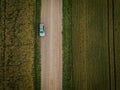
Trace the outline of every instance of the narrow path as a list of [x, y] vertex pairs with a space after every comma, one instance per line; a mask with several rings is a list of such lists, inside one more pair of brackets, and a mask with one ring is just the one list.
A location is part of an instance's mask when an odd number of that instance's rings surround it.
[[41, 78], [42, 82], [41, 80], [41, 87], [42, 85], [41, 89], [44, 90], [62, 90], [62, 0], [42, 0], [42, 5], [41, 20], [41, 24], [42, 22], [45, 26], [46, 37], [45, 35], [45, 37], [41, 37], [41, 74], [42, 72]]

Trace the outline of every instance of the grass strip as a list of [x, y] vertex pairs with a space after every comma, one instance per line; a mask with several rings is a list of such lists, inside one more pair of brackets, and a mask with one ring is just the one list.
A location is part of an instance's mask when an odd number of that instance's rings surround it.
[[73, 90], [72, 87], [73, 87], [72, 84], [73, 80], [72, 79], [73, 70], [72, 72], [73, 69], [72, 52], [72, 25], [71, 27], [72, 23], [72, 0], [63, 0], [63, 33], [62, 31], [63, 37], [63, 90]]
[[41, 63], [40, 56], [40, 42], [39, 31], [40, 17], [41, 13], [40, 15], [41, 7], [41, 0], [36, 0], [36, 6], [35, 19], [35, 46], [34, 44], [35, 48], [34, 46], [35, 50], [35, 54], [34, 67], [34, 90], [41, 90], [41, 66], [40, 61]]

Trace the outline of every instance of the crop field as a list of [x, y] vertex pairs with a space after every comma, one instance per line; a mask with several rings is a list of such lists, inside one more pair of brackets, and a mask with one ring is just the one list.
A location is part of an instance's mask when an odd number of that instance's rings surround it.
[[[86, 0], [73, 0], [72, 7], [72, 42], [73, 60], [73, 81], [75, 90], [88, 90], [86, 89], [93, 90], [109, 90], [109, 77], [109, 66], [108, 47], [108, 31], [107, 13], [107, 0], [97, 0], [99, 1], [93, 0], [92, 1]], [[102, 81], [102, 85], [101, 83]]]
[[[0, 0], [0, 90], [35, 90], [41, 90], [39, 89], [40, 87], [40, 64], [38, 63], [39, 57], [38, 51], [35, 50], [38, 49], [39, 49], [39, 43], [37, 35], [38, 33], [38, 27], [37, 23], [40, 22], [36, 20], [40, 18], [36, 15], [36, 8], [40, 2], [39, 1], [35, 0]], [[35, 86], [34, 88], [34, 83], [37, 83], [37, 84], [35, 84], [36, 88]], [[37, 5], [36, 6], [36, 2], [39, 2]], [[37, 12], [38, 13], [41, 11]]]
[[111, 85], [110, 84], [110, 72], [111, 72], [109, 64], [110, 64], [109, 57], [109, 39], [108, 20], [108, 4], [107, 0], [81, 0], [64, 0], [63, 3], [63, 52], [64, 50], [63, 57], [63, 89], [66, 90], [110, 90]]
[[[63, 90], [120, 90], [120, 31], [120, 0], [63, 0], [63, 29], [62, 33], [63, 45], [63, 69], [62, 86]], [[41, 10], [41, 0], [0, 0], [0, 90], [41, 90], [41, 67], [40, 54], [41, 48], [40, 43], [41, 45], [39, 34], [39, 29]], [[50, 77], [54, 78], [50, 81], [57, 80], [52, 74], [57, 75], [57, 74], [52, 73]], [[46, 81], [47, 83], [52, 84], [52, 83]], [[51, 16], [54, 14], [52, 12]], [[54, 4], [52, 0], [52, 3]], [[44, 17], [47, 18], [49, 17]], [[55, 50], [58, 51], [60, 50]]]

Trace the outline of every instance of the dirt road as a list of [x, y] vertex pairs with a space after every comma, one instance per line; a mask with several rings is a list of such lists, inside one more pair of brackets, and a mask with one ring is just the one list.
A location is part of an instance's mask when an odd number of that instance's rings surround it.
[[41, 89], [44, 90], [62, 90], [62, 0], [42, 0], [42, 5], [41, 20], [41, 24], [42, 22], [45, 26], [46, 37], [45, 35], [45, 37], [41, 37], [41, 74], [42, 72], [41, 79]]

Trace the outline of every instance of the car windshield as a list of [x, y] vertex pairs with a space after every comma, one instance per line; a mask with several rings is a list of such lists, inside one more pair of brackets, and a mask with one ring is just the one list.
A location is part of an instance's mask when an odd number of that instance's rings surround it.
[[40, 33], [45, 33], [42, 31], [40, 31]]

